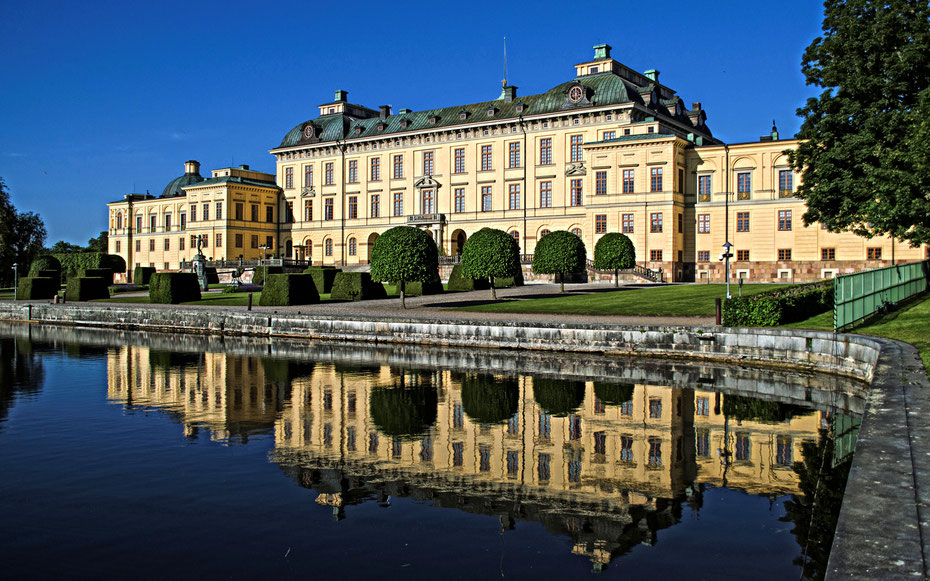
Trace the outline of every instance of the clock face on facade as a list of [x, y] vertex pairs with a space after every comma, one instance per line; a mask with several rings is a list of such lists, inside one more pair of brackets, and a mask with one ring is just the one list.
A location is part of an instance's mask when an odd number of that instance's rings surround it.
[[570, 89], [569, 94], [569, 98], [572, 102], [577, 103], [582, 99], [583, 95], [583, 91], [581, 87], [576, 85]]
[[305, 138], [312, 138], [314, 133], [313, 127], [311, 125], [307, 125], [309, 126], [306, 126], [303, 132]]

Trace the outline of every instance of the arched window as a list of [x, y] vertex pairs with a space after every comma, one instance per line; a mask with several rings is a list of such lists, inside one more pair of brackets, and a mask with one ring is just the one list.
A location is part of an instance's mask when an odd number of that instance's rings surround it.
[[539, 238], [542, 239], [542, 238], [550, 233], [550, 230], [548, 229], [544, 229], [540, 231], [540, 233]]
[[356, 238], [352, 237], [348, 241], [348, 254], [351, 256], [355, 256], [357, 251], [357, 247]]
[[123, 218], [121, 213], [118, 213], [116, 217], [116, 227], [117, 229], [121, 229], [123, 228], [122, 221], [123, 223]]
[[516, 241], [519, 243], [519, 240], [520, 236], [519, 231], [513, 230], [515, 231], [510, 232], [511, 237]]
[[332, 256], [333, 254], [333, 246], [332, 239], [327, 238], [324, 243], [324, 250], [325, 256]]
[[582, 235], [582, 230], [579, 228], [575, 228], [571, 230], [571, 232], [580, 238]]

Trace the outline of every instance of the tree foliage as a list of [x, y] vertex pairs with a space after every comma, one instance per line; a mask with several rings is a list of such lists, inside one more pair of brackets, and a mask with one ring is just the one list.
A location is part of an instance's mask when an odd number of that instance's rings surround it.
[[566, 416], [577, 410], [584, 403], [585, 387], [585, 381], [543, 378], [534, 376], [532, 382], [535, 402], [548, 413], [554, 416]]
[[864, 236], [887, 234], [914, 244], [930, 241], [930, 162], [930, 66], [927, 56], [930, 52], [930, 8], [925, 0], [891, 0], [879, 3], [865, 0], [826, 0], [822, 36], [815, 39], [804, 53], [801, 66], [808, 83], [824, 89], [818, 97], [812, 98], [797, 113], [805, 119], [797, 137], [804, 140], [791, 155], [792, 166], [804, 176], [796, 194], [807, 202], [808, 211], [803, 216], [806, 226], [817, 221], [833, 232], [849, 230]]
[[505, 422], [517, 412], [519, 400], [519, 389], [518, 382], [514, 379], [502, 379], [498, 380], [489, 375], [473, 375], [469, 374], [462, 379], [461, 395], [464, 412], [475, 422], [481, 424], [493, 424]]
[[385, 435], [402, 439], [417, 439], [425, 435], [436, 420], [437, 414], [438, 396], [434, 387], [428, 384], [409, 387], [376, 387], [372, 390], [369, 402], [371, 418], [378, 430]]
[[14, 263], [18, 265], [21, 272], [25, 271], [42, 249], [46, 236], [46, 230], [43, 222], [37, 214], [30, 212], [20, 212], [14, 207], [2, 178], [0, 178], [0, 281], [8, 285], [13, 279], [12, 267]]
[[618, 270], [631, 268], [636, 265], [635, 248], [630, 238], [621, 233], [607, 233], [598, 240], [595, 246], [594, 259], [594, 267], [599, 270], [613, 270], [615, 274], [615, 286], [618, 286]]
[[584, 272], [586, 266], [586, 248], [581, 238], [567, 231], [553, 231], [540, 239], [537, 243], [533, 258], [532, 268], [534, 273], [541, 274], [560, 274], [560, 289], [564, 293], [564, 274]]
[[515, 277], [521, 268], [519, 253], [519, 249], [515, 240], [503, 230], [489, 228], [482, 228], [468, 239], [464, 246], [462, 257], [462, 274], [472, 279], [490, 279], [491, 298], [496, 298], [494, 278]]
[[404, 286], [407, 281], [416, 281], [427, 282], [438, 273], [438, 249], [432, 238], [423, 230], [406, 226], [399, 226], [390, 229], [376, 239], [371, 252], [371, 278], [377, 281], [399, 283], [402, 303], [405, 307], [405, 291]]

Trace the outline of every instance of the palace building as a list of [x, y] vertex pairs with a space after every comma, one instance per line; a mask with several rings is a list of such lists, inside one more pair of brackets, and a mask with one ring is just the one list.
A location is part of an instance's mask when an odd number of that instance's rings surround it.
[[787, 152], [797, 146], [797, 140], [780, 140], [776, 128], [756, 142], [726, 144], [715, 138], [706, 123], [707, 116], [699, 101], [688, 107], [675, 91], [659, 81], [659, 71], [635, 72], [612, 58], [610, 45], [595, 45], [593, 60], [575, 65], [575, 77], [541, 94], [524, 96], [505, 82], [496, 100], [414, 112], [383, 105], [376, 109], [349, 102], [347, 91], [336, 90], [333, 101], [320, 105], [318, 115], [294, 126], [275, 149], [276, 175], [250, 171], [247, 166], [214, 170], [212, 179], [201, 178], [195, 161], [157, 197], [132, 194], [110, 205], [110, 251], [128, 258], [126, 262], [174, 270], [194, 255], [191, 235], [207, 236], [204, 254], [216, 260], [253, 259], [268, 256], [333, 265], [366, 264], [376, 237], [393, 226], [410, 225], [428, 230], [448, 258], [460, 253], [466, 240], [483, 226], [508, 231], [529, 256], [542, 236], [554, 230], [570, 230], [584, 240], [591, 258], [598, 238], [608, 232], [623, 232], [634, 241], [639, 265], [664, 271], [667, 280], [725, 280], [720, 256], [727, 241], [733, 244], [732, 276], [760, 282], [782, 280], [807, 281], [899, 261], [922, 260], [929, 251], [879, 237], [870, 239], [803, 225], [804, 201], [794, 196], [799, 178], [788, 163]]

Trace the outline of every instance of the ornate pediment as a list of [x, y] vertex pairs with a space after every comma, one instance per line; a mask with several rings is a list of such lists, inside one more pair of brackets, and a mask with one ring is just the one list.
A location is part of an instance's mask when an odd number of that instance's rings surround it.
[[586, 175], [587, 171], [584, 165], [584, 162], [579, 162], [575, 163], [572, 163], [567, 166], [565, 172], [565, 176], [580, 175]]
[[425, 176], [415, 181], [414, 187], [419, 189], [426, 188], [437, 188], [442, 185], [431, 176]]
[[306, 187], [302, 188], [301, 195], [301, 197], [315, 197], [316, 193], [315, 194], [315, 190], [311, 185], [310, 187]]

